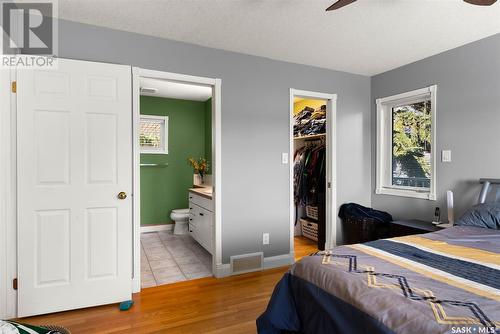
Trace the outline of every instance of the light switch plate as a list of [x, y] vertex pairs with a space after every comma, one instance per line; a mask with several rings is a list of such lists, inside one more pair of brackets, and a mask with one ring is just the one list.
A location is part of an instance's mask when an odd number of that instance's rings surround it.
[[263, 245], [268, 245], [269, 243], [269, 233], [263, 233]]
[[442, 150], [442, 162], [450, 162], [452, 161], [451, 156], [451, 150]]
[[282, 164], [288, 164], [288, 153], [282, 153], [281, 160], [282, 160]]

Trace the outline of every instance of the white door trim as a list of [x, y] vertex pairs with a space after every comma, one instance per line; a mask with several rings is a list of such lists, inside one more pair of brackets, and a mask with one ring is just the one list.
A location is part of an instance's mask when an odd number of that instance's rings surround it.
[[289, 119], [289, 206], [290, 210], [289, 214], [290, 220], [290, 252], [294, 257], [294, 230], [295, 222], [293, 174], [294, 166], [294, 145], [293, 122], [294, 98], [298, 97], [327, 100], [327, 173], [326, 171], [327, 185], [329, 181], [332, 188], [327, 188], [326, 197], [326, 233], [325, 248], [327, 249], [336, 246], [337, 228], [337, 221], [335, 213], [337, 206], [337, 175], [336, 138], [337, 132], [336, 128], [337, 100], [337, 95], [296, 89], [290, 88]]
[[15, 69], [3, 68], [0, 71], [0, 161], [5, 162], [0, 164], [0, 297], [0, 319], [5, 319], [12, 318], [17, 316], [17, 292], [13, 289], [12, 280], [17, 277], [17, 223], [16, 200], [17, 196], [16, 191], [16, 139], [15, 94], [11, 92], [11, 82], [16, 80], [16, 76]]
[[139, 100], [140, 96], [139, 85], [141, 77], [161, 79], [186, 83], [211, 86], [213, 91], [212, 98], [212, 149], [213, 159], [212, 163], [213, 183], [214, 188], [213, 193], [215, 229], [214, 241], [215, 246], [212, 264], [212, 271], [216, 277], [220, 277], [222, 274], [218, 268], [222, 268], [221, 213], [221, 101], [221, 80], [217, 79], [187, 75], [175, 73], [144, 69], [136, 67], [132, 67], [133, 81], [133, 138], [134, 144], [133, 149], [134, 153], [133, 184], [133, 199], [134, 239], [133, 292], [139, 292], [141, 288], [140, 277], [140, 166], [140, 153], [138, 133], [138, 128], [140, 117], [140, 111]]

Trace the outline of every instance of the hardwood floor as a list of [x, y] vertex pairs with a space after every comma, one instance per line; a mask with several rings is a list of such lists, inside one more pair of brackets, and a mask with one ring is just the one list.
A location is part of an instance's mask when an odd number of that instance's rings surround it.
[[302, 257], [307, 256], [318, 251], [317, 244], [317, 242], [313, 241], [302, 236], [296, 236], [294, 239], [295, 260], [297, 261], [302, 258]]
[[22, 319], [19, 321], [33, 324], [50, 324], [63, 326], [69, 329], [72, 334], [117, 333], [183, 333], [256, 333], [255, 320], [264, 310], [275, 285], [288, 268], [281, 268], [220, 279], [206, 278], [144, 289], [133, 296], [134, 305], [129, 311], [119, 311], [118, 305], [109, 305]]
[[[37, 325], [48, 324], [64, 326], [74, 334], [123, 333], [171, 333], [175, 334], [202, 333], [226, 333], [237, 334], [256, 333], [256, 327], [255, 322], [258, 316], [264, 312], [274, 287], [289, 267], [283, 267], [264, 271], [218, 279], [212, 277], [144, 289], [139, 293], [133, 295], [134, 305], [129, 311], [119, 311], [118, 305], [109, 305], [22, 319], [18, 321]], [[300, 237], [295, 239], [296, 260], [317, 250], [316, 245], [307, 239]]]

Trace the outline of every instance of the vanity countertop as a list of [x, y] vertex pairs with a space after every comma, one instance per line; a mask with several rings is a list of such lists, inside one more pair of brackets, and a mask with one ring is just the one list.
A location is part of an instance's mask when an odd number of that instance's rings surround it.
[[189, 189], [189, 192], [199, 195], [208, 199], [212, 200], [212, 196], [213, 188], [211, 187], [195, 187]]

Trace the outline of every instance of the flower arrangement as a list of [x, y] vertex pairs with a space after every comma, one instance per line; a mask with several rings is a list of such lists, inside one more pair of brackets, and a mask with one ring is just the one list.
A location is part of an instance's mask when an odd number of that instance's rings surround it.
[[208, 169], [208, 163], [206, 159], [202, 158], [197, 159], [197, 160], [193, 158], [188, 158], [188, 162], [193, 168], [195, 173], [197, 173], [200, 177], [203, 183], [203, 181], [204, 175], [207, 173]]

